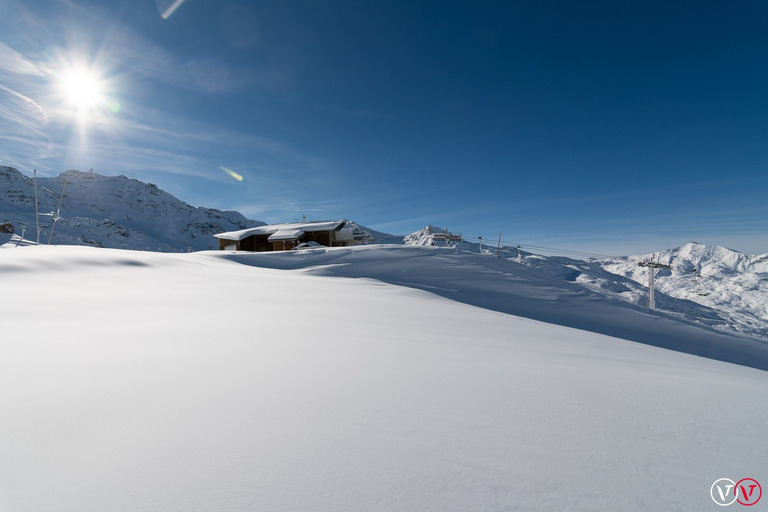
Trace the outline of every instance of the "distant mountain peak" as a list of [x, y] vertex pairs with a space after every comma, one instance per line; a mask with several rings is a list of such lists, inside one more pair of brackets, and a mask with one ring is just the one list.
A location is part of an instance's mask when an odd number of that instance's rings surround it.
[[435, 240], [435, 234], [445, 234], [447, 229], [431, 225], [427, 225], [425, 228], [405, 236], [403, 242], [407, 245], [436, 245]]
[[768, 272], [768, 268], [760, 270], [755, 267], [768, 256], [768, 255], [753, 256], [719, 245], [711, 245], [694, 242], [689, 242], [679, 247], [644, 256], [660, 259], [678, 269], [691, 271], [695, 269], [704, 274], [708, 272], [715, 273], [723, 271], [733, 273], [755, 271]]
[[643, 256], [605, 260], [601, 265], [608, 271], [646, 286], [648, 279], [648, 269], [638, 266], [637, 262], [646, 258], [658, 259], [663, 263], [670, 265], [671, 269], [658, 271], [655, 280], [657, 290], [671, 297], [689, 300], [722, 312], [722, 325], [728, 328], [765, 337], [768, 336], [768, 280], [768, 254], [752, 256], [721, 246], [689, 242], [679, 247]]

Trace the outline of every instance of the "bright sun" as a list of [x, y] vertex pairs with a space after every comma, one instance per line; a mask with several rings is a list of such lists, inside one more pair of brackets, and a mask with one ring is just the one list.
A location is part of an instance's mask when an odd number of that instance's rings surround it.
[[64, 99], [73, 107], [82, 112], [82, 111], [94, 109], [105, 103], [105, 93], [102, 78], [94, 71], [85, 67], [74, 67], [62, 73], [59, 78], [59, 89]]
[[50, 111], [56, 120], [69, 124], [76, 132], [82, 145], [87, 145], [92, 129], [112, 131], [115, 127], [116, 115], [121, 112], [122, 107], [115, 97], [115, 90], [116, 79], [112, 69], [104, 64], [99, 58], [89, 58], [87, 54], [66, 52], [63, 49], [54, 54], [50, 67], [47, 101], [51, 107]]

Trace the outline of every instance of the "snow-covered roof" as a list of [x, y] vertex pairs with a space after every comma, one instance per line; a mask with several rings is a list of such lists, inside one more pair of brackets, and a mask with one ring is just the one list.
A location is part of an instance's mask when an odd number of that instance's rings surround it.
[[213, 236], [219, 239], [232, 240], [239, 241], [253, 235], [270, 235], [268, 241], [295, 239], [307, 232], [326, 231], [332, 231], [345, 224], [347, 221], [343, 219], [338, 221], [325, 221], [298, 223], [288, 223], [260, 226], [237, 231], [227, 232], [216, 234]]
[[301, 229], [285, 228], [281, 228], [274, 233], [268, 237], [268, 241], [289, 240], [293, 240], [297, 239], [305, 233], [305, 231]]

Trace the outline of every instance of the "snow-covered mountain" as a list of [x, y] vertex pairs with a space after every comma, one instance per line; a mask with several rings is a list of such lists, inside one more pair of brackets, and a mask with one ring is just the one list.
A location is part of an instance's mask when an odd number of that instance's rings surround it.
[[428, 225], [421, 230], [417, 231], [405, 236], [402, 242], [406, 245], [424, 245], [428, 246], [439, 245], [445, 245], [444, 241], [436, 239], [436, 235], [441, 235], [452, 234], [454, 233], [447, 232], [445, 228], [440, 228], [432, 225]]
[[[574, 283], [613, 300], [628, 302], [640, 306], [645, 306], [647, 302], [648, 269], [637, 264], [643, 260], [652, 259], [671, 266], [672, 270], [656, 270], [655, 283], [656, 305], [659, 310], [677, 317], [719, 329], [768, 338], [768, 254], [752, 256], [719, 246], [710, 246], [692, 242], [681, 247], [643, 256], [631, 256], [614, 259], [575, 259], [558, 256], [542, 256], [507, 246], [501, 247], [499, 254], [501, 258], [518, 262], [542, 274]], [[444, 229], [430, 225], [403, 238], [406, 245], [444, 246], [445, 242], [435, 240], [435, 234], [446, 233]], [[481, 252], [481, 247], [478, 243], [463, 241], [450, 244], [459, 252]], [[482, 245], [482, 252], [495, 255], [497, 251], [493, 245]]]
[[768, 254], [751, 256], [723, 247], [690, 242], [680, 247], [651, 254], [602, 261], [601, 265], [605, 270], [643, 285], [647, 285], [649, 268], [637, 265], [642, 260], [652, 260], [668, 265], [672, 268], [656, 270], [655, 289], [670, 297], [691, 302], [720, 312], [724, 327], [744, 332], [768, 337]]
[[[170, 252], [180, 252], [216, 248], [216, 242], [212, 234], [257, 226], [265, 223], [246, 218], [238, 212], [191, 206], [153, 185], [123, 176], [106, 177], [97, 173], [69, 170], [54, 178], [38, 178], [38, 196], [41, 228], [40, 241], [44, 243], [51, 239], [52, 212], [56, 212], [61, 198], [60, 219], [55, 224], [51, 243]], [[26, 228], [25, 238], [36, 240], [34, 189], [33, 179], [10, 167], [0, 167], [0, 224], [11, 222], [19, 235]], [[61, 196], [66, 181], [65, 195]]]
[[[40, 242], [47, 243], [50, 238], [53, 245], [83, 245], [110, 248], [167, 252], [184, 252], [219, 248], [213, 234], [264, 225], [264, 222], [248, 219], [238, 212], [192, 206], [151, 184], [121, 176], [107, 177], [91, 171], [87, 172], [69, 170], [54, 178], [38, 178], [38, 197], [41, 229]], [[33, 179], [11, 167], [0, 166], [0, 227], [9, 222], [27, 240], [36, 240], [35, 195]], [[361, 243], [402, 243], [402, 237], [376, 231], [351, 222], [354, 228], [354, 237]], [[58, 210], [61, 199], [60, 218], [55, 224], [52, 237], [53, 214]], [[0, 232], [0, 245], [11, 237]]]

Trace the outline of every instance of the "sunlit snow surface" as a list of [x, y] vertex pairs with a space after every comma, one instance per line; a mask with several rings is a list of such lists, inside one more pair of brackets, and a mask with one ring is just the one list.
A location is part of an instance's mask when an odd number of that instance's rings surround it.
[[[414, 511], [527, 510], [714, 510], [708, 490], [717, 478], [768, 480], [765, 433], [768, 384], [765, 371], [648, 345], [668, 346], [693, 352], [698, 342], [710, 356], [767, 368], [766, 344], [757, 339], [726, 334], [609, 298], [511, 261], [430, 247], [370, 247], [271, 254], [200, 253], [177, 255], [72, 247], [21, 247], [0, 251], [0, 309], [3, 321], [0, 349], [0, 503], [1, 511], [410, 510]], [[600, 333], [639, 339], [639, 344]]]

